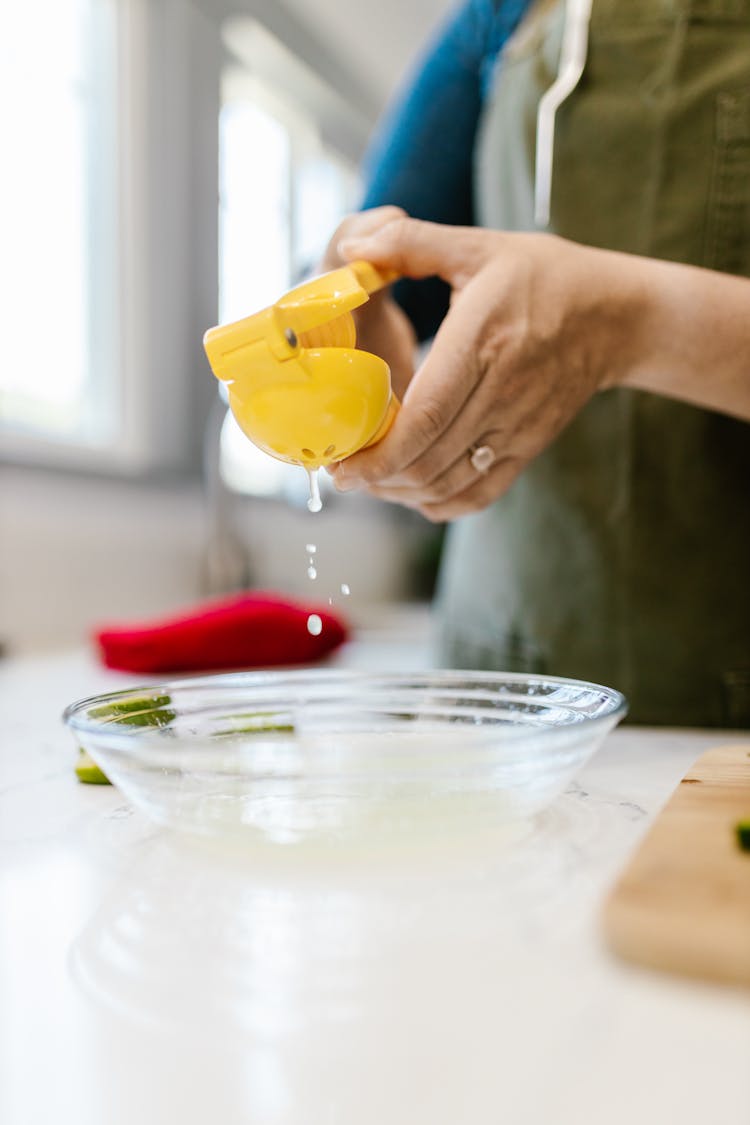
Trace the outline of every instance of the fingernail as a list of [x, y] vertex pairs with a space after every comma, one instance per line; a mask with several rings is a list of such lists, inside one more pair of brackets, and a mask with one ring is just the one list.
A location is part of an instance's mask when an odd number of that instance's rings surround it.
[[345, 492], [355, 490], [359, 487], [359, 481], [345, 475], [341, 471], [331, 474], [335, 488], [340, 492]]
[[350, 239], [342, 239], [337, 245], [337, 253], [343, 258], [352, 258], [357, 257], [365, 240], [348, 238]]

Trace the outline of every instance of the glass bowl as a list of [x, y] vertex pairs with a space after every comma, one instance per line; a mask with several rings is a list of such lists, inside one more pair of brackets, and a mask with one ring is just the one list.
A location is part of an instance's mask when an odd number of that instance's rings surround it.
[[439, 671], [397, 674], [334, 670], [294, 670], [206, 676], [102, 695], [70, 704], [63, 716], [76, 741], [132, 803], [159, 823], [210, 835], [234, 835], [273, 845], [350, 842], [355, 838], [395, 842], [433, 832], [442, 838], [533, 816], [556, 798], [626, 712], [625, 697], [611, 688], [568, 679], [488, 672]]

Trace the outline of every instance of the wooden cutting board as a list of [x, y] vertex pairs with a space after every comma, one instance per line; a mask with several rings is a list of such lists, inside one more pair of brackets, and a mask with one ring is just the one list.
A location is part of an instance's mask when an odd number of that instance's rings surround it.
[[750, 854], [739, 847], [735, 827], [738, 821], [750, 818], [750, 744], [719, 747], [703, 754], [686, 774], [613, 889], [604, 909], [604, 931], [610, 948], [624, 958], [654, 968], [701, 978], [750, 986]]

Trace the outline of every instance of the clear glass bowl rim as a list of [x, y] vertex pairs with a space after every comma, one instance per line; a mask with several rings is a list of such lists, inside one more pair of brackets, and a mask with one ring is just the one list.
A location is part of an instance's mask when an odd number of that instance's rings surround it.
[[[129, 726], [108, 719], [90, 718], [91, 708], [113, 705], [139, 695], [148, 696], [171, 695], [187, 691], [205, 692], [236, 689], [240, 702], [242, 689], [278, 686], [288, 682], [291, 690], [305, 686], [345, 685], [349, 687], [359, 684], [365, 689], [375, 686], [442, 688], [488, 688], [514, 685], [535, 704], [544, 704], [545, 697], [527, 692], [531, 686], [568, 687], [602, 695], [603, 709], [595, 715], [581, 714], [578, 726], [590, 730], [601, 724], [613, 725], [624, 717], [628, 709], [626, 697], [616, 689], [591, 681], [533, 673], [451, 669], [433, 669], [399, 672], [391, 672], [363, 669], [292, 669], [252, 670], [176, 678], [135, 684], [123, 689], [81, 698], [68, 705], [62, 715], [63, 722], [72, 730], [105, 739], [109, 730], [121, 745], [123, 738], [141, 743], [155, 733], [153, 727]], [[558, 736], [564, 724], [519, 724], [514, 729], [514, 738]], [[574, 711], [578, 710], [572, 703], [550, 700], [550, 705]], [[182, 732], [179, 737], [187, 743], [192, 741], [188, 734]]]

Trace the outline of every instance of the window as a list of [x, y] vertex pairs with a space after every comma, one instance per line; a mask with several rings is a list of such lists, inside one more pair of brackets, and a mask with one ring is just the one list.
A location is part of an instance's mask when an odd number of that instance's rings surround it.
[[[219, 320], [244, 315], [273, 300], [314, 263], [339, 216], [354, 203], [356, 158], [369, 124], [258, 22], [244, 18], [221, 24], [218, 11], [183, 0], [166, 4], [129, 0], [38, 0], [33, 4], [15, 3], [5, 15], [0, 57], [0, 119], [6, 154], [0, 186], [0, 302], [5, 326], [0, 374], [0, 457], [26, 462], [133, 474], [198, 471], [207, 416], [217, 393], [202, 348], [203, 331]], [[222, 202], [217, 223], [217, 179]]]
[[282, 122], [254, 99], [239, 99], [225, 102], [220, 115], [220, 315], [222, 322], [238, 319], [267, 305], [290, 286], [291, 240], [292, 145], [289, 132]]
[[[242, 318], [271, 303], [317, 267], [328, 240], [341, 218], [356, 206], [358, 184], [354, 159], [324, 136], [335, 115], [346, 113], [346, 106], [265, 29], [253, 21], [241, 20], [228, 26], [226, 38], [232, 54], [223, 74], [220, 122], [220, 318], [224, 322]], [[281, 495], [301, 500], [307, 493], [307, 480], [299, 469], [275, 461], [251, 445], [228, 414], [221, 436], [221, 471], [226, 482], [235, 491], [264, 496]]]
[[105, 445], [113, 440], [113, 411], [107, 409], [116, 375], [108, 356], [114, 334], [116, 298], [112, 261], [115, 230], [113, 160], [115, 137], [113, 75], [115, 67], [113, 8], [93, 0], [38, 0], [33, 5], [13, 4], [4, 15], [4, 33], [0, 53], [0, 116], [5, 156], [0, 192], [0, 301], [5, 323], [0, 380], [0, 417], [7, 441], [15, 434], [70, 443]]
[[0, 96], [5, 157], [0, 193], [3, 256], [0, 260], [0, 297], [6, 325], [0, 369], [0, 457], [23, 462], [136, 475], [197, 470], [202, 432], [213, 389], [201, 345], [202, 331], [217, 319], [216, 162], [221, 55], [219, 25], [187, 0], [156, 4], [144, 0], [38, 0], [33, 4], [16, 3], [4, 16]]

